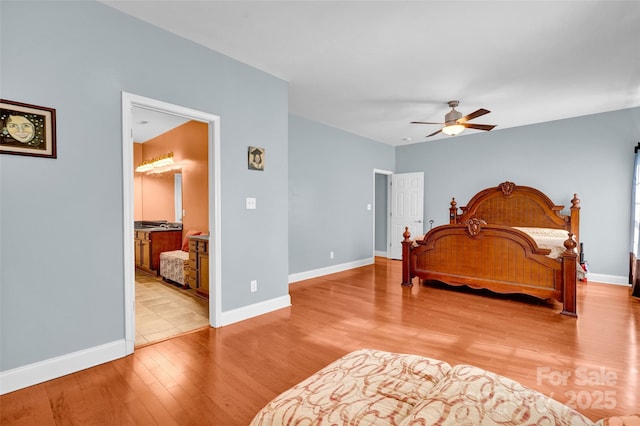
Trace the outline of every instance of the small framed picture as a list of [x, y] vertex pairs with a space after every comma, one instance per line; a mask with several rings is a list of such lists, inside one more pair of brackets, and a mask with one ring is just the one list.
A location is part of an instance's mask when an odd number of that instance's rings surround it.
[[56, 158], [56, 113], [56, 109], [0, 99], [0, 153], [51, 158]]
[[264, 148], [249, 146], [248, 149], [248, 170], [257, 170], [262, 171], [264, 170], [265, 152]]

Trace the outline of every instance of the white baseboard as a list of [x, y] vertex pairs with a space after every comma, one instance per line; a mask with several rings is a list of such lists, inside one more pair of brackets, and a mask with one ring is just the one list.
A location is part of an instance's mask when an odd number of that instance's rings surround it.
[[630, 286], [628, 282], [629, 278], [627, 277], [611, 275], [593, 273], [588, 271], [587, 276], [587, 282], [592, 281], [600, 283], [613, 284], [619, 285]]
[[223, 326], [251, 318], [277, 310], [291, 306], [291, 300], [288, 294], [287, 295], [240, 308], [235, 309], [228, 311], [222, 312], [221, 317], [221, 325]]
[[295, 282], [318, 277], [351, 269], [372, 264], [374, 263], [374, 258], [372, 257], [351, 262], [340, 264], [299, 273], [289, 274], [289, 281], [290, 284]]
[[[0, 372], [0, 396], [8, 393], [69, 374], [127, 356], [126, 343], [123, 339], [109, 343], [38, 362], [6, 371]], [[290, 295], [280, 297], [222, 313], [222, 325], [227, 325], [291, 306]], [[374, 263], [373, 257], [356, 261], [289, 275], [289, 283], [305, 280], [368, 265]], [[627, 277], [593, 273], [589, 272], [587, 276], [588, 281], [610, 284], [629, 286]]]
[[[0, 372], [0, 396], [8, 393], [73, 373], [127, 356], [126, 341], [123, 339], [109, 343], [23, 366]], [[291, 302], [290, 295], [277, 298], [222, 313], [222, 325], [227, 325], [290, 306]]]
[[[318, 277], [351, 269], [372, 264], [376, 261], [372, 258], [367, 258], [356, 261], [308, 271], [289, 275], [289, 282], [290, 284], [295, 282]], [[628, 281], [628, 277], [594, 273], [588, 272], [587, 276], [588, 280], [602, 283], [629, 286]], [[386, 257], [386, 253], [377, 253], [376, 251], [375, 256]]]
[[379, 257], [387, 257], [387, 252], [385, 251], [375, 251], [374, 254], [374, 256]]
[[0, 372], [0, 395], [8, 393], [79, 371], [126, 356], [126, 349], [125, 340], [124, 339], [64, 355], [5, 371]]

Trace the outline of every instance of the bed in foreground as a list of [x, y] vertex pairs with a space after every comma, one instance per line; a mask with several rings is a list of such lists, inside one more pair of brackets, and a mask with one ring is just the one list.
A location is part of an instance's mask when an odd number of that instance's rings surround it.
[[393, 425], [487, 425], [515, 426], [520, 425], [556, 425], [575, 426], [638, 425], [640, 416], [628, 416], [603, 419], [595, 423], [574, 409], [508, 378], [474, 366], [461, 364], [453, 367], [446, 362], [417, 355], [393, 353], [362, 348], [346, 355], [276, 397], [257, 413], [250, 426], [300, 425], [374, 425], [378, 426]]
[[577, 317], [576, 302], [576, 285], [579, 266], [578, 262], [580, 202], [575, 194], [571, 201], [570, 214], [562, 214], [563, 206], [555, 205], [548, 196], [534, 188], [519, 185], [506, 181], [497, 186], [479, 191], [459, 213], [455, 199], [450, 203], [450, 224], [433, 228], [422, 237], [412, 240], [407, 228], [404, 234], [402, 260], [402, 285], [411, 287], [414, 276], [426, 281], [437, 281], [452, 285], [465, 285], [473, 288], [490, 290], [499, 293], [512, 293], [525, 294], [542, 299], [555, 299], [563, 304], [563, 314]]

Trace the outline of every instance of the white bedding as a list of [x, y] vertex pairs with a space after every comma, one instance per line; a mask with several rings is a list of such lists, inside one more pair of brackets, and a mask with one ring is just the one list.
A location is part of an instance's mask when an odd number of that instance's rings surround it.
[[561, 256], [565, 249], [564, 244], [568, 237], [568, 231], [560, 229], [527, 227], [513, 227], [523, 232], [524, 232], [533, 238], [537, 245], [541, 248], [550, 249], [551, 251], [548, 257], [555, 259]]
[[[559, 229], [527, 227], [513, 227], [526, 233], [533, 238], [537, 245], [541, 248], [546, 248], [552, 250], [547, 256], [554, 259], [558, 259], [565, 250], [564, 243], [568, 237], [568, 231]], [[577, 277], [579, 280], [583, 280], [587, 277], [585, 271], [579, 263], [577, 258], [577, 263], [576, 267], [577, 273]]]

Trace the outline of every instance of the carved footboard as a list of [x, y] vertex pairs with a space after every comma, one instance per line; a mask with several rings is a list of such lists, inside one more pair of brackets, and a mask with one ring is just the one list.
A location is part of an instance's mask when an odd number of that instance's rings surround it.
[[564, 313], [568, 315], [576, 315], [575, 287], [576, 279], [576, 264], [575, 241], [571, 238], [565, 242], [566, 251], [559, 260], [548, 258], [549, 250], [539, 248], [533, 239], [523, 232], [513, 228], [497, 225], [488, 225], [483, 220], [473, 219], [464, 224], [445, 225], [433, 229], [425, 235], [423, 240], [411, 241], [408, 230], [404, 233], [403, 250], [403, 285], [411, 287], [413, 277], [418, 277], [424, 280], [433, 280], [452, 285], [464, 285], [474, 288], [482, 288], [501, 293], [521, 293], [544, 299], [552, 298], [564, 303]]

